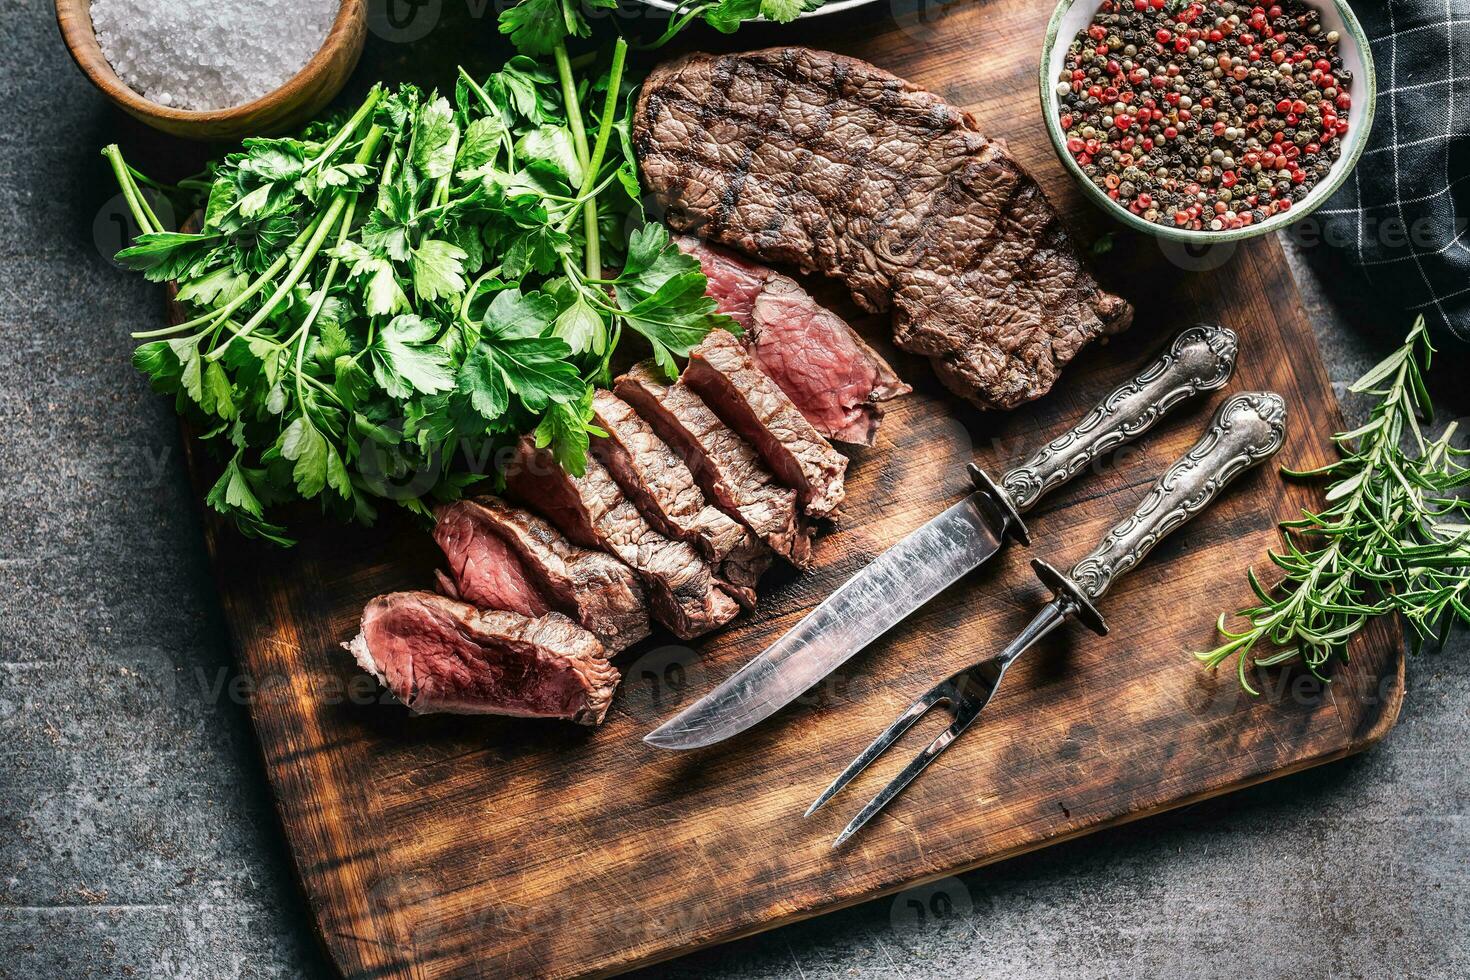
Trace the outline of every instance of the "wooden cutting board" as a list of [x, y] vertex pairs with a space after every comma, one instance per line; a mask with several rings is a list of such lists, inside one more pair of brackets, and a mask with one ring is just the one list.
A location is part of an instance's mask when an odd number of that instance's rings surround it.
[[[1249, 599], [1243, 571], [1276, 542], [1275, 523], [1316, 499], [1265, 467], [1243, 476], [1210, 510], [1167, 540], [1104, 600], [1113, 633], [1104, 639], [1072, 626], [1016, 666], [983, 720], [846, 849], [829, 843], [855, 810], [943, 724], [933, 717], [813, 819], [802, 810], [844, 764], [932, 681], [998, 648], [1046, 598], [1025, 564], [1034, 554], [1066, 568], [1131, 508], [1155, 476], [1192, 442], [1224, 393], [1180, 410], [1150, 437], [1047, 499], [1030, 517], [1034, 547], [1009, 549], [873, 645], [799, 703], [739, 739], [697, 754], [672, 755], [641, 744], [644, 732], [742, 665], [865, 562], [966, 492], [964, 464], [973, 458], [998, 475], [1128, 377], [1174, 332], [1197, 320], [1223, 322], [1241, 333], [1240, 368], [1230, 390], [1272, 388], [1287, 397], [1290, 437], [1279, 461], [1306, 467], [1328, 460], [1338, 410], [1277, 242], [1256, 240], [1224, 256], [1166, 255], [1153, 240], [1124, 235], [1094, 262], [1105, 282], [1139, 307], [1130, 333], [1084, 352], [1049, 397], [1008, 415], [983, 416], [946, 397], [923, 361], [891, 353], [881, 319], [856, 320], [917, 390], [892, 408], [875, 448], [853, 452], [847, 505], [835, 530], [819, 540], [810, 574], [771, 573], [757, 615], [693, 647], [651, 640], [621, 657], [626, 679], [601, 729], [503, 719], [415, 718], [386, 701], [341, 648], [366, 600], [383, 591], [429, 587], [437, 555], [423, 528], [391, 517], [375, 529], [316, 527], [289, 553], [245, 541], [215, 521], [207, 529], [221, 597], [243, 670], [256, 690], [250, 706], [292, 853], [323, 942], [349, 977], [605, 975], [841, 907], [1362, 750], [1393, 726], [1402, 697], [1402, 637], [1385, 622], [1365, 630], [1330, 690], [1300, 675], [1268, 675], [1262, 699], [1239, 695], [1233, 674], [1204, 672], [1188, 654], [1214, 642], [1214, 616]], [[897, 26], [883, 6], [781, 35], [866, 58], [971, 109], [987, 134], [1004, 137], [1065, 213], [1084, 248], [1108, 226], [1066, 179], [1042, 132], [1034, 73], [1048, 5], [996, 0], [908, 14]], [[211, 477], [206, 461], [192, 460], [202, 493]], [[834, 290], [816, 283], [818, 295], [851, 314]], [[773, 43], [769, 31], [723, 43]]]

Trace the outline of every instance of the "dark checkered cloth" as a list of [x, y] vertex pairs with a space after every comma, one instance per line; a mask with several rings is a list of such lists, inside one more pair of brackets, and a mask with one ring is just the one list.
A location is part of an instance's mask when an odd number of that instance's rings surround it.
[[1361, 0], [1352, 5], [1372, 41], [1378, 88], [1373, 132], [1359, 164], [1342, 188], [1304, 223], [1307, 232], [1340, 249], [1348, 262], [1361, 268], [1375, 292], [1387, 303], [1424, 316], [1439, 338], [1470, 346], [1470, 238], [1465, 231], [1470, 212], [1470, 23], [1470, 0]]

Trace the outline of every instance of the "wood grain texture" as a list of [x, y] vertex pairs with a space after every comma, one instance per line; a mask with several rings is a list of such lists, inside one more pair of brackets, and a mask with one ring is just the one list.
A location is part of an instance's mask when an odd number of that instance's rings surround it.
[[[758, 613], [692, 648], [656, 637], [619, 658], [627, 677], [601, 729], [487, 718], [409, 717], [340, 651], [367, 599], [386, 590], [426, 587], [438, 555], [423, 528], [391, 517], [374, 530], [318, 526], [290, 553], [247, 542], [216, 521], [207, 530], [222, 600], [243, 669], [257, 689], [250, 706], [296, 866], [325, 944], [348, 977], [573, 976], [610, 974], [863, 900], [1343, 756], [1375, 742], [1394, 724], [1402, 695], [1402, 637], [1384, 621], [1365, 630], [1330, 690], [1296, 675], [1267, 675], [1265, 698], [1239, 695], [1233, 675], [1203, 672], [1187, 652], [1212, 643], [1215, 613], [1248, 600], [1242, 571], [1275, 542], [1275, 520], [1314, 503], [1314, 493], [1260, 468], [1240, 478], [1209, 511], [1173, 535], [1105, 598], [1110, 637], [1067, 628], [1018, 663], [982, 721], [844, 850], [828, 846], [848, 818], [942, 723], [931, 718], [821, 813], [803, 822], [803, 808], [862, 746], [932, 681], [999, 647], [1046, 598], [1025, 564], [1034, 555], [1067, 568], [1130, 510], [1156, 475], [1191, 444], [1218, 401], [1241, 389], [1276, 389], [1291, 412], [1282, 462], [1305, 467], [1327, 461], [1338, 410], [1276, 241], [1243, 243], [1214, 271], [1184, 272], [1152, 240], [1126, 237], [1097, 265], [1102, 280], [1139, 307], [1131, 332], [1082, 353], [1050, 396], [1009, 415], [979, 415], [946, 395], [922, 360], [892, 352], [881, 317], [855, 320], [916, 391], [893, 404], [876, 447], [852, 452], [848, 500], [836, 529], [818, 541], [810, 574], [770, 573]], [[973, 457], [997, 475], [1091, 406], [1181, 328], [1200, 319], [1226, 323], [1241, 334], [1240, 368], [1230, 388], [1177, 411], [1145, 440], [1052, 495], [1027, 517], [1036, 544], [1008, 551], [940, 596], [783, 713], [740, 738], [697, 754], [673, 755], [642, 745], [644, 732], [742, 665], [861, 565], [966, 492], [964, 464]], [[869, 59], [970, 108], [989, 135], [1006, 137], [1087, 244], [1106, 226], [1065, 180], [1036, 117], [1035, 64], [1047, 10], [1023, 0], [958, 5], [926, 24], [802, 28], [795, 37]], [[851, 314], [828, 284], [815, 284], [821, 298]], [[190, 460], [203, 492], [210, 467]]]

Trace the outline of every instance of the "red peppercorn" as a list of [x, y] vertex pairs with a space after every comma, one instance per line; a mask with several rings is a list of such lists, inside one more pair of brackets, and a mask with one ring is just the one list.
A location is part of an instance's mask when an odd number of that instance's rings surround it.
[[1146, 209], [1152, 205], [1152, 196], [1146, 192], [1142, 193], [1138, 194], [1136, 201], [1140, 207]]
[[1081, 139], [1075, 138], [1071, 138], [1066, 141], [1066, 147], [1069, 152], [1075, 156], [1083, 151], [1085, 144]]
[[1167, 44], [1171, 39], [1172, 35], [1170, 31], [1164, 28], [1160, 28], [1155, 33], [1156, 40], [1160, 44]]
[[1276, 203], [1279, 211], [1284, 212], [1289, 211], [1292, 206], [1292, 202], [1290, 198], [1281, 198]]
[[1106, 29], [1100, 25], [1094, 24], [1088, 28], [1088, 36], [1094, 40], [1101, 41], [1106, 39], [1107, 35]]
[[1227, 170], [1222, 173], [1221, 178], [1221, 185], [1228, 188], [1234, 187], [1238, 181], [1238, 176], [1236, 172], [1232, 170]]
[[1148, 0], [1133, 0], [1133, 6], [1136, 11], [1142, 12], [1148, 8]]
[[1171, 139], [1175, 138], [1178, 134], [1177, 128], [1173, 126], [1168, 126], [1164, 128], [1163, 133], [1164, 137]]
[[1069, 114], [1063, 114], [1059, 119], [1062, 130], [1067, 130], [1072, 127], [1073, 117]]
[[1216, 29], [1210, 31], [1206, 36], [1210, 42], [1217, 43], [1223, 41], [1224, 35], [1220, 30]]
[[1348, 93], [1344, 92], [1338, 95], [1334, 101], [1335, 106], [1339, 109], [1348, 109], [1351, 105], [1351, 99]]
[[1283, 99], [1276, 104], [1276, 110], [1278, 114], [1285, 114], [1290, 112], [1292, 108], [1292, 104], [1291, 100]]

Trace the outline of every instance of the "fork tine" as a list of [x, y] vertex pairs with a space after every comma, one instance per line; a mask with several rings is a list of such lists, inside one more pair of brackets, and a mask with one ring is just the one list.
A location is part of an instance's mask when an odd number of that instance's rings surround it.
[[947, 697], [952, 697], [952, 691], [946, 691], [947, 686], [952, 688], [953, 678], [947, 678], [922, 695], [914, 702], [886, 729], [875, 738], [863, 752], [850, 763], [808, 808], [803, 817], [809, 817], [873, 762], [936, 704]]
[[953, 724], [938, 736], [923, 750], [875, 797], [866, 805], [833, 842], [832, 847], [837, 848], [859, 830], [877, 814], [964, 731], [978, 714], [977, 710], [957, 717]]

